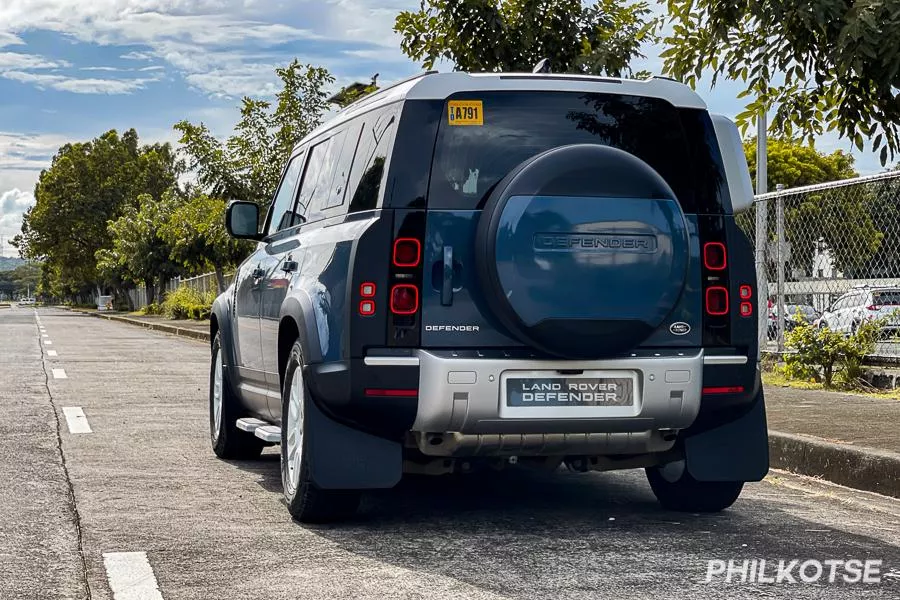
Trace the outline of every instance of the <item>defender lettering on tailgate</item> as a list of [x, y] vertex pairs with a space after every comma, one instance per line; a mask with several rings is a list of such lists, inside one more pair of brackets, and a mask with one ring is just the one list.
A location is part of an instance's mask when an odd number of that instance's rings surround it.
[[657, 240], [655, 236], [643, 234], [589, 233], [539, 233], [534, 235], [534, 249], [541, 251], [623, 251], [637, 253], [654, 253], [657, 248]]

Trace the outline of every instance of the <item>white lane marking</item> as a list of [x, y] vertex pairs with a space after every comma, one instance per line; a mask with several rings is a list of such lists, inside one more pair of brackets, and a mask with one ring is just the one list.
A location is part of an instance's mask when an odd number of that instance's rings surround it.
[[163, 600], [152, 568], [145, 552], [111, 552], [103, 554], [104, 564], [114, 600]]
[[70, 433], [74, 434], [83, 433], [92, 433], [92, 430], [81, 407], [63, 407], [62, 410], [66, 420]]
[[46, 333], [42, 333], [42, 337], [44, 338], [48, 338], [50, 336]]
[[57, 351], [53, 350], [48, 350], [47, 352], [48, 356], [54, 357], [58, 355]]
[[46, 344], [44, 345], [52, 345], [52, 341], [48, 340], [50, 339], [45, 339], [42, 341]]
[[60, 368], [53, 368], [52, 370], [52, 374], [54, 379], [66, 379], [68, 378], [66, 373], [64, 369]]

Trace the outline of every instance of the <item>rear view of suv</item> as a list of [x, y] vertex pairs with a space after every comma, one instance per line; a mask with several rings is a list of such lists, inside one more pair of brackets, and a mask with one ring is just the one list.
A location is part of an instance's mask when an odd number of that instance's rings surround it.
[[691, 89], [667, 79], [637, 81], [563, 75], [428, 73], [357, 101], [300, 143], [292, 155], [260, 231], [256, 203], [231, 203], [226, 220], [231, 234], [259, 244], [213, 307], [210, 424], [213, 449], [222, 458], [253, 458], [268, 444], [281, 444], [283, 489], [291, 515], [304, 522], [338, 518], [355, 511], [362, 490], [395, 486], [404, 472], [438, 474], [525, 461], [588, 470], [643, 468], [661, 505], [675, 510], [716, 511], [732, 505], [745, 482], [762, 479], [768, 468], [765, 410], [758, 369], [757, 298], [752, 248], [733, 218], [753, 201], [737, 128], [725, 118], [712, 116]]

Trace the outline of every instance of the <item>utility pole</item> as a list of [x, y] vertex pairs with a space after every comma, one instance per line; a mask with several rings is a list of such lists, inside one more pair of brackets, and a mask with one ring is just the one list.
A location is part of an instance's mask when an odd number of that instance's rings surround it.
[[[767, 342], [768, 322], [768, 291], [766, 251], [768, 238], [767, 231], [767, 202], [756, 202], [756, 223], [755, 258], [757, 277], [758, 324], [759, 346], [761, 352]], [[756, 195], [767, 193], [767, 119], [766, 110], [763, 106], [757, 116]]]
[[[777, 347], [779, 353], [784, 351], [784, 335], [785, 319], [789, 317], [786, 313], [784, 291], [785, 263], [787, 258], [787, 247], [784, 230], [784, 207], [783, 196], [779, 195], [776, 199], [776, 286]], [[781, 191], [786, 187], [782, 184], [776, 184], [776, 190]]]

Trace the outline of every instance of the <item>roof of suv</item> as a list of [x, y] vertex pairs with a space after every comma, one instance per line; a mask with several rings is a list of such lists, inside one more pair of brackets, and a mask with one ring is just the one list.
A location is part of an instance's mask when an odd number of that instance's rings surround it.
[[605, 93], [664, 99], [675, 107], [706, 109], [706, 104], [690, 87], [670, 79], [657, 77], [644, 80], [624, 79], [572, 74], [490, 73], [480, 73], [452, 72], [448, 73], [426, 72], [382, 89], [351, 104], [319, 127], [300, 142], [302, 144], [326, 130], [368, 110], [405, 99], [416, 100], [441, 100], [458, 93], [514, 90], [523, 91], [559, 91]]

